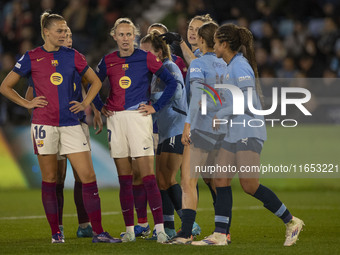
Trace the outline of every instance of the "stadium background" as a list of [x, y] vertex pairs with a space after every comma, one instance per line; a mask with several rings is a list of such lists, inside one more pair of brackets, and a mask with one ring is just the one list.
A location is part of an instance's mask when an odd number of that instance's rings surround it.
[[[314, 115], [310, 118], [292, 113], [299, 123], [297, 128], [284, 128], [280, 127], [268, 128], [268, 140], [265, 144], [262, 156], [262, 163], [276, 165], [323, 163], [339, 165], [340, 84], [337, 79], [340, 75], [340, 0], [297, 0], [258, 0], [254, 1], [238, 0], [219, 1], [215, 0], [147, 0], [143, 1], [131, 0], [69, 0], [20, 0], [8, 1], [0, 1], [0, 83], [25, 51], [42, 44], [40, 33], [39, 17], [44, 9], [51, 9], [65, 17], [73, 33], [73, 47], [85, 55], [90, 66], [94, 68], [103, 55], [116, 49], [113, 39], [109, 37], [109, 31], [118, 17], [129, 17], [139, 26], [141, 36], [145, 35], [147, 27], [154, 22], [162, 22], [172, 31], [179, 32], [185, 39], [188, 22], [195, 15], [209, 13], [220, 24], [231, 22], [247, 27], [253, 32], [255, 39], [256, 57], [261, 78], [325, 78], [334, 82], [322, 83], [318, 86], [306, 87], [312, 94], [312, 99], [306, 106]], [[39, 201], [35, 201], [39, 211], [31, 209], [26, 200], [38, 200], [41, 177], [36, 158], [33, 154], [29, 131], [29, 116], [26, 110], [9, 101], [0, 95], [0, 224], [8, 233], [15, 225], [7, 217], [13, 216], [44, 214]], [[307, 175], [302, 178], [277, 178], [263, 179], [263, 183], [274, 189], [301, 214], [310, 215], [310, 222], [327, 220], [323, 230], [324, 236], [320, 236], [318, 223], [310, 229], [309, 245], [314, 243], [315, 239], [327, 240], [327, 248], [315, 245], [309, 246], [310, 252], [302, 249], [300, 253], [339, 253], [340, 205], [340, 191], [339, 174], [331, 177]], [[91, 141], [94, 164], [100, 188], [110, 188], [102, 192], [102, 201], [111, 201], [113, 195], [117, 204], [113, 207], [103, 204], [103, 211], [119, 211], [117, 190], [110, 187], [117, 187], [117, 177], [113, 163], [108, 154], [105, 122], [104, 118], [104, 131], [97, 136], [91, 127]], [[241, 212], [256, 202], [250, 202], [241, 194], [239, 185], [234, 180], [235, 202], [241, 200]], [[248, 225], [247, 218], [238, 210], [241, 227], [251, 232], [253, 227], [260, 227], [254, 220]], [[211, 201], [204, 185], [200, 184], [202, 192], [199, 206], [210, 207]], [[71, 191], [65, 191], [66, 211], [72, 214], [75, 210], [72, 204]], [[26, 92], [27, 81], [23, 78], [15, 88], [22, 96]], [[272, 218], [268, 217], [267, 228], [261, 229], [263, 236], [269, 235], [273, 225]], [[69, 165], [65, 187], [71, 188], [74, 184]], [[246, 254], [256, 248], [263, 249], [251, 242], [252, 246], [247, 248], [238, 254]], [[208, 217], [213, 218], [213, 210], [206, 213], [198, 214], [198, 220]], [[285, 251], [277, 251], [270, 243], [268, 250], [262, 251], [278, 254]], [[264, 93], [270, 102], [271, 87], [264, 87]], [[100, 96], [107, 95], [108, 85], [105, 81]], [[10, 235], [20, 243], [19, 237], [14, 233]], [[237, 222], [232, 226], [237, 235]], [[122, 253], [129, 253], [128, 249], [122, 248]], [[0, 244], [5, 238], [1, 233]], [[23, 213], [21, 205], [28, 210]], [[90, 116], [87, 123], [92, 124]], [[258, 212], [251, 212], [255, 217]], [[7, 254], [12, 248], [8, 246]], [[146, 249], [143, 245], [138, 248]], [[106, 222], [115, 225], [111, 221]], [[249, 234], [248, 239], [253, 237]]]

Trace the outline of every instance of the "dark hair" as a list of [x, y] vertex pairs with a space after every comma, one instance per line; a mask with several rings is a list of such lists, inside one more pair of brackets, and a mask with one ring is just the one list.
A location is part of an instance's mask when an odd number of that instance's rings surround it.
[[217, 29], [218, 29], [218, 25], [214, 22], [206, 22], [208, 23], [204, 23], [198, 30], [198, 36], [202, 37], [205, 40], [208, 47], [209, 48], [213, 48], [214, 46], [214, 35]]
[[49, 11], [45, 11], [41, 16], [40, 22], [41, 26], [41, 36], [45, 41], [44, 28], [49, 28], [55, 20], [56, 21], [65, 21], [65, 20], [61, 15], [50, 13]]
[[263, 104], [263, 96], [261, 88], [258, 79], [259, 78], [258, 71], [253, 43], [254, 39], [252, 33], [248, 29], [244, 27], [240, 27], [234, 24], [226, 24], [219, 27], [216, 32], [215, 37], [220, 43], [227, 42], [231, 51], [236, 52], [240, 50], [241, 46], [245, 46], [246, 51], [245, 56], [248, 60], [250, 65], [254, 72], [256, 80], [255, 81], [257, 94], [259, 95], [262, 106]]
[[171, 60], [170, 48], [169, 47], [164, 40], [160, 37], [161, 33], [160, 32], [156, 30], [152, 30], [151, 32], [141, 39], [140, 44], [145, 43], [151, 43], [152, 46], [155, 51], [157, 52], [160, 50], [162, 50], [162, 55], [163, 59], [166, 58], [170, 59]]
[[156, 28], [156, 27], [160, 28], [166, 32], [164, 33], [168, 32], [168, 28], [163, 24], [161, 23], [155, 23], [151, 24], [148, 28], [149, 31], [150, 29], [150, 33], [152, 28]]

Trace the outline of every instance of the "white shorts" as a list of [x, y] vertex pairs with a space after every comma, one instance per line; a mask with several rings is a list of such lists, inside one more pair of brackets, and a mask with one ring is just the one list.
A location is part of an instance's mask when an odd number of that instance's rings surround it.
[[[88, 142], [90, 149], [91, 150], [90, 140], [90, 136], [89, 129], [87, 124], [83, 122], [80, 122], [82, 128]], [[57, 160], [65, 160], [67, 157], [63, 155], [59, 155], [61, 154], [59, 152], [57, 155]]]
[[124, 111], [115, 112], [115, 114], [107, 118], [107, 122], [108, 136], [109, 146], [111, 157], [116, 158], [134, 157], [149, 156], [154, 156], [153, 135], [152, 119], [151, 115], [145, 116], [135, 110], [126, 110]]
[[83, 129], [81, 125], [71, 126], [65, 126], [61, 127], [45, 125], [35, 124], [31, 124], [31, 136], [34, 147], [35, 153], [40, 155], [57, 154], [63, 155], [80, 152], [86, 151], [90, 151], [90, 146], [86, 136]]

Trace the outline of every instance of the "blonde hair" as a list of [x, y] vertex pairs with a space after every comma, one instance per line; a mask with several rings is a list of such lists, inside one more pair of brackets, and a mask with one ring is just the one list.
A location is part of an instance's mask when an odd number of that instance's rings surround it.
[[194, 20], [198, 20], [204, 22], [202, 23], [208, 22], [212, 22], [213, 20], [210, 15], [211, 14], [207, 14], [203, 15], [198, 15], [192, 18], [189, 23], [193, 21]]
[[121, 18], [117, 19], [114, 25], [110, 31], [110, 35], [113, 36], [115, 35], [116, 27], [117, 29], [118, 25], [123, 24], [128, 24], [132, 26], [134, 35], [139, 37], [140, 33], [138, 29], [130, 19], [125, 17], [126, 18]]
[[145, 43], [149, 43], [151, 44], [153, 49], [157, 52], [160, 50], [162, 50], [162, 57], [163, 59], [167, 58], [170, 60], [171, 60], [171, 56], [170, 49], [169, 45], [160, 37], [160, 32], [156, 30], [152, 30], [151, 32], [141, 39], [140, 43], [142, 44]]
[[41, 28], [41, 35], [43, 39], [44, 40], [45, 40], [44, 29], [45, 28], [49, 29], [53, 22], [56, 21], [64, 21], [66, 22], [64, 18], [61, 15], [49, 13], [50, 12], [45, 11], [41, 16], [40, 22]]

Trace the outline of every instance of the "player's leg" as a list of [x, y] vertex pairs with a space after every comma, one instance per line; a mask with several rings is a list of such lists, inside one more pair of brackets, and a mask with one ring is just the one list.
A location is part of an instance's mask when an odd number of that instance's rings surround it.
[[134, 230], [136, 237], [140, 236], [144, 237], [149, 235], [151, 231], [150, 232], [150, 227], [148, 223], [147, 214], [147, 196], [146, 192], [140, 173], [138, 169], [137, 164], [135, 159], [132, 159], [133, 181], [133, 195], [135, 208], [137, 215], [137, 221], [138, 219], [137, 225], [134, 226]]
[[[299, 234], [302, 229], [303, 225], [303, 221], [295, 217], [293, 217], [287, 208], [280, 200], [273, 191], [259, 183], [259, 172], [250, 174], [248, 173], [241, 173], [240, 171], [239, 175], [240, 179], [240, 183], [243, 189], [246, 193], [251, 195], [261, 201], [266, 208], [282, 220], [285, 225], [286, 223], [286, 240], [284, 244], [286, 246], [290, 246], [296, 242]], [[262, 145], [257, 139], [248, 139], [247, 145], [239, 143], [237, 143], [237, 151], [236, 156], [237, 164], [238, 168], [248, 166], [250, 167], [255, 166], [260, 166], [260, 156]]]
[[64, 195], [63, 191], [64, 187], [64, 182], [66, 177], [66, 173], [67, 163], [66, 157], [57, 154], [58, 169], [57, 170], [56, 190], [56, 194], [58, 202], [58, 209], [59, 223], [59, 227], [63, 236], [64, 236], [63, 219], [63, 213], [64, 199]]
[[72, 168], [75, 181], [74, 184], [74, 201], [76, 206], [78, 221], [79, 227], [78, 225], [77, 233], [77, 237], [81, 238], [82, 237], [93, 237], [92, 228], [89, 217], [86, 211], [83, 200], [82, 191], [82, 183], [78, 175], [74, 169], [73, 170]]

